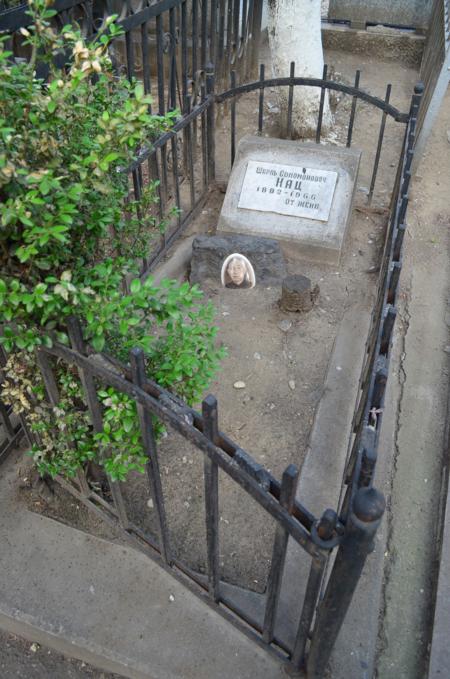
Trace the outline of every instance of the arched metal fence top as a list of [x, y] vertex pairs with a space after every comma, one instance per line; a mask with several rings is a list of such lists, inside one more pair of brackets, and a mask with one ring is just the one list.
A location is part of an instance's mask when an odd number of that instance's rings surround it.
[[407, 123], [409, 118], [409, 113], [404, 113], [388, 103], [385, 100], [369, 94], [364, 90], [338, 82], [316, 78], [298, 77], [284, 77], [278, 78], [262, 79], [230, 88], [221, 93], [216, 95], [215, 100], [218, 103], [222, 103], [237, 96], [265, 88], [278, 87], [307, 86], [337, 91], [356, 97], [372, 105], [381, 110], [398, 122], [403, 123]]

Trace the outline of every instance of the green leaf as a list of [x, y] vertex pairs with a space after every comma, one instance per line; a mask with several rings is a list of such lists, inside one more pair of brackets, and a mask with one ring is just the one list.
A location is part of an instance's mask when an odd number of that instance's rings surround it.
[[130, 290], [132, 294], [134, 294], [138, 293], [141, 289], [141, 282], [139, 279], [135, 279], [131, 282], [130, 286]]
[[48, 109], [49, 113], [53, 113], [56, 109], [57, 104], [56, 103], [54, 100], [50, 100], [47, 106], [47, 111]]
[[134, 93], [137, 100], [138, 101], [139, 101], [144, 97], [144, 93], [145, 94], [143, 85], [140, 83], [139, 83], [135, 86]]
[[92, 345], [94, 349], [98, 352], [100, 352], [103, 350], [105, 343], [105, 339], [103, 335], [96, 335], [92, 340]]

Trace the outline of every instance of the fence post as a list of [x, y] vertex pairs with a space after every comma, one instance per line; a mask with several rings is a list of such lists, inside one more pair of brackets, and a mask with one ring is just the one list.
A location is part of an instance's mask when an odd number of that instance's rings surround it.
[[385, 500], [383, 494], [374, 488], [360, 488], [356, 493], [348, 516], [344, 538], [339, 547], [334, 565], [326, 589], [324, 597], [319, 606], [307, 662], [307, 679], [323, 679], [326, 667], [362, 572], [367, 557], [373, 549], [373, 541], [385, 510]]
[[215, 103], [214, 99], [215, 81], [214, 65], [210, 63], [205, 66], [206, 84], [206, 93], [210, 100], [207, 110], [207, 153], [208, 175], [208, 183], [215, 180]]
[[251, 48], [250, 72], [246, 74], [251, 77], [257, 77], [259, 56], [261, 39], [261, 33], [263, 9], [263, 0], [254, 0], [251, 33]]

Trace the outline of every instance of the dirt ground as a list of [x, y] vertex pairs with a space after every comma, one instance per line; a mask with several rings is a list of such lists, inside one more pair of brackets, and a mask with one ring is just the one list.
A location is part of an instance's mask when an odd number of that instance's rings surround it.
[[[287, 259], [289, 272], [306, 274], [320, 289], [320, 296], [314, 310], [304, 315], [282, 313], [276, 304], [281, 290], [275, 286], [238, 292], [217, 287], [205, 289], [206, 296], [216, 305], [220, 340], [228, 347], [228, 355], [216, 380], [208, 390], [218, 397], [220, 428], [279, 478], [289, 462], [302, 467], [315, 412], [323, 392], [330, 353], [346, 308], [358, 302], [370, 308], [372, 304], [387, 213], [404, 127], [388, 120], [377, 183], [372, 206], [367, 206], [367, 196], [382, 113], [359, 102], [352, 145], [362, 151], [352, 222], [347, 234], [340, 266], [324, 266], [304, 261], [291, 254]], [[194, 570], [205, 571], [205, 533], [202, 456], [175, 433], [169, 432], [158, 447], [173, 551]], [[220, 563], [222, 576], [225, 580], [264, 592], [272, 549], [273, 521], [221, 473], [220, 478]], [[399, 63], [367, 61], [347, 53], [329, 52], [327, 58], [336, 78], [351, 84], [356, 67], [362, 69], [361, 83], [370, 93], [384, 96], [387, 81], [393, 83], [391, 102], [404, 111], [408, 110], [410, 97], [417, 73]], [[31, 508], [110, 539], [120, 539], [116, 534], [62, 492], [57, 492], [57, 500], [49, 510], [43, 501], [25, 489], [19, 492]], [[154, 533], [153, 512], [145, 478], [136, 475], [123, 486], [130, 518], [143, 529]], [[188, 234], [203, 232], [214, 234], [224, 194], [219, 188], [212, 192], [198, 219], [190, 227]], [[237, 106], [238, 137], [255, 132], [257, 117], [257, 95], [242, 97]], [[332, 102], [336, 110], [335, 126], [325, 143], [345, 145], [351, 97]], [[218, 182], [226, 182], [230, 167], [228, 125], [222, 119], [216, 144]], [[266, 96], [264, 135], [277, 136], [279, 117], [276, 93], [268, 91]], [[233, 386], [238, 379], [246, 383], [245, 389], [237, 390]], [[280, 329], [281, 321], [287, 321], [285, 330]], [[18, 478], [28, 473], [21, 469]]]
[[5, 679], [120, 679], [120, 675], [103, 672], [83, 662], [65, 657], [35, 642], [29, 642], [15, 635], [0, 631], [0, 676]]

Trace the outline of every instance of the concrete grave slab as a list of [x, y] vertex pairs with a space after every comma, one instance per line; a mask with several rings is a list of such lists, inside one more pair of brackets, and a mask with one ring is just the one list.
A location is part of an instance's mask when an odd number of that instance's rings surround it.
[[361, 152], [354, 149], [324, 147], [313, 143], [246, 136], [240, 141], [218, 224], [218, 232], [248, 233], [257, 236], [266, 236], [298, 245], [302, 255], [311, 259], [332, 263], [338, 262], [350, 217]]

